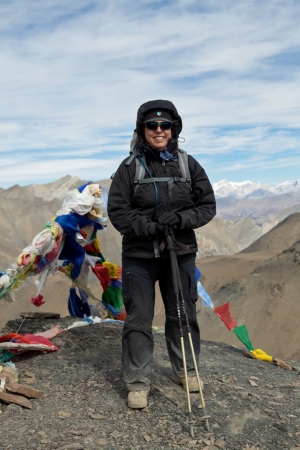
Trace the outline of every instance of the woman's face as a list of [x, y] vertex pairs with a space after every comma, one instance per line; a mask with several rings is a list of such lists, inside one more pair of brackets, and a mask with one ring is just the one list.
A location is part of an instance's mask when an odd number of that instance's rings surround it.
[[[157, 149], [158, 151], [162, 151], [166, 148], [168, 141], [171, 137], [172, 133], [172, 129], [171, 128], [167, 130], [162, 130], [159, 125], [156, 130], [149, 130], [149, 129], [145, 127], [145, 138], [149, 145], [153, 148]], [[159, 121], [156, 122], [159, 124]]]

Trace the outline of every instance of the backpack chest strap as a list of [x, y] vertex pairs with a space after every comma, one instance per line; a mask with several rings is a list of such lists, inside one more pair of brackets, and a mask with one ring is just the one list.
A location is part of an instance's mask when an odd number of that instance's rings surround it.
[[173, 184], [176, 182], [182, 182], [186, 183], [187, 181], [189, 184], [190, 180], [191, 179], [179, 177], [153, 177], [151, 178], [147, 178], [139, 180], [134, 180], [134, 183], [137, 184], [155, 183], [158, 182], [166, 182], [169, 184]]

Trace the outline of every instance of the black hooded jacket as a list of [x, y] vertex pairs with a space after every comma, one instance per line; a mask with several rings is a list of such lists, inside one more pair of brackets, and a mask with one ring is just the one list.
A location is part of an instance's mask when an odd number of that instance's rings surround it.
[[[192, 156], [188, 155], [188, 163], [191, 179], [191, 190], [188, 183], [176, 182], [170, 190], [167, 182], [156, 182], [156, 191], [153, 183], [141, 184], [135, 192], [134, 187], [134, 180], [136, 165], [134, 160], [127, 166], [128, 157], [123, 161], [115, 174], [110, 188], [108, 202], [108, 213], [111, 223], [123, 236], [123, 246], [122, 251], [124, 256], [146, 258], [155, 258], [154, 248], [156, 238], [160, 244], [164, 237], [155, 234], [155, 225], [161, 215], [165, 212], [175, 212], [180, 216], [181, 222], [175, 231], [175, 239], [186, 246], [185, 249], [178, 248], [177, 254], [192, 253], [197, 252], [197, 244], [194, 230], [208, 223], [216, 215], [216, 203], [212, 187], [203, 168]], [[153, 177], [182, 177], [177, 161], [163, 161], [160, 157], [158, 151], [152, 148], [146, 143], [140, 142], [139, 149], [145, 156], [147, 166]], [[167, 149], [171, 154], [176, 155], [178, 147], [177, 137], [182, 127], [181, 119], [172, 103], [164, 100], [149, 102], [139, 107], [137, 121], [137, 132], [141, 142], [142, 128], [139, 128], [146, 111], [153, 108], [170, 109], [178, 129], [172, 129], [172, 137], [168, 143]], [[165, 248], [161, 253], [162, 257], [169, 255]], [[157, 207], [155, 212], [156, 199]]]

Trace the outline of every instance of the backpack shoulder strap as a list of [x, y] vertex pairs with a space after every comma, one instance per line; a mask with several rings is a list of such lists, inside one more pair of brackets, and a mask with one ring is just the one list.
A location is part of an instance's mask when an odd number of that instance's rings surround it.
[[136, 155], [135, 158], [136, 167], [134, 180], [134, 184], [137, 185], [139, 181], [144, 179], [145, 175], [145, 165], [146, 163], [144, 155]]
[[146, 163], [144, 155], [139, 152], [138, 150], [139, 148], [137, 138], [137, 134], [138, 133], [134, 132], [133, 137], [131, 141], [130, 148], [130, 156], [126, 162], [126, 166], [128, 166], [133, 162], [131, 161], [135, 160], [135, 166], [136, 164], [134, 180], [135, 189], [135, 191], [138, 186], [138, 184], [139, 180], [143, 180], [145, 176], [145, 165]]
[[190, 190], [191, 188], [191, 178], [188, 163], [188, 156], [187, 152], [182, 149], [178, 148], [178, 164], [183, 178], [186, 178], [186, 181], [189, 185]]
[[131, 140], [130, 147], [130, 156], [126, 162], [126, 166], [129, 166], [133, 160], [137, 155], [137, 149], [138, 143], [137, 138], [137, 134], [135, 131]]

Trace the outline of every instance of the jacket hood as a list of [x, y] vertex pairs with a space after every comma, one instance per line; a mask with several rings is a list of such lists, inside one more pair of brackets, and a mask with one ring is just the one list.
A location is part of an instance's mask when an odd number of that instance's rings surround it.
[[144, 140], [144, 127], [143, 122], [146, 112], [152, 109], [164, 109], [169, 111], [171, 115], [174, 122], [172, 129], [172, 138], [177, 139], [179, 135], [182, 130], [182, 120], [178, 113], [176, 108], [173, 103], [167, 100], [153, 100], [145, 103], [140, 106], [137, 113], [137, 118], [136, 127], [137, 133], [139, 138]]

